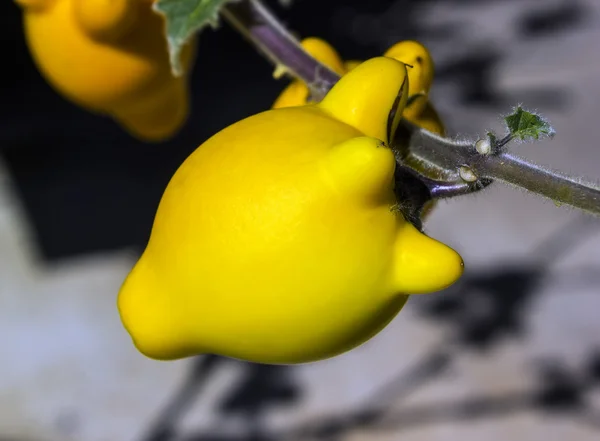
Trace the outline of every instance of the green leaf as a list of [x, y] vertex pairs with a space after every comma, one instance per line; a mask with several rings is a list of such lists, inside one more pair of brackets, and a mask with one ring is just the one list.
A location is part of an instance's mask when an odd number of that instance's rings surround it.
[[181, 63], [181, 52], [186, 43], [191, 39], [193, 35], [209, 24], [214, 30], [218, 25], [218, 18], [220, 9], [227, 3], [235, 0], [157, 0], [153, 6], [153, 10], [164, 16], [166, 21], [166, 34], [172, 71], [175, 76], [180, 76], [185, 72]]
[[539, 138], [545, 136], [550, 137], [554, 136], [555, 132], [551, 125], [543, 118], [539, 115], [525, 110], [520, 106], [517, 106], [513, 113], [505, 117], [504, 119], [508, 129], [513, 138], [519, 139], [525, 141]]

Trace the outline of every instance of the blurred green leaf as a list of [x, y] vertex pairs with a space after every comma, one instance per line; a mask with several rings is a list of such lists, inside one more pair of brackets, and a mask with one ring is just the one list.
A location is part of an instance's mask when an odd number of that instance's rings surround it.
[[218, 25], [219, 12], [224, 5], [234, 0], [157, 0], [153, 6], [154, 10], [165, 17], [166, 21], [166, 34], [172, 71], [175, 76], [180, 76], [185, 72], [181, 63], [181, 52], [186, 43], [191, 39], [193, 35], [201, 30], [208, 25], [215, 29]]

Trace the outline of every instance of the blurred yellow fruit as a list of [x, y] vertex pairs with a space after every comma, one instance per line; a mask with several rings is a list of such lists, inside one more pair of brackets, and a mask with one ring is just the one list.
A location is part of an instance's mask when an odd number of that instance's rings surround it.
[[434, 292], [452, 285], [463, 273], [462, 259], [454, 250], [421, 233], [394, 208], [397, 203], [394, 188], [395, 156], [387, 144], [395, 132], [407, 98], [407, 67], [392, 58], [378, 57], [361, 64], [341, 79], [320, 103], [270, 110], [239, 121], [211, 137], [184, 162], [169, 183], [158, 208], [149, 243], [119, 291], [118, 305], [122, 320], [136, 347], [149, 358], [168, 360], [209, 353], [261, 363], [290, 364], [320, 360], [346, 352], [373, 337], [391, 321], [402, 308], [410, 294]]
[[394, 58], [410, 66], [407, 70], [409, 78], [409, 95], [414, 101], [404, 110], [404, 117], [408, 119], [418, 119], [419, 115], [423, 112], [429, 102], [428, 96], [434, 77], [434, 68], [433, 61], [427, 49], [422, 45], [416, 41], [406, 40], [395, 44], [384, 53], [384, 56]]
[[[147, 141], [160, 141], [174, 135], [186, 121], [189, 110], [189, 89], [187, 76], [176, 78], [171, 73], [162, 17], [151, 10], [152, 0], [15, 0], [24, 8], [24, 26], [27, 42], [33, 58], [39, 69], [52, 87], [68, 99], [89, 111], [110, 115], [134, 136]], [[193, 41], [184, 51], [183, 60], [186, 71], [190, 70], [193, 60]]]

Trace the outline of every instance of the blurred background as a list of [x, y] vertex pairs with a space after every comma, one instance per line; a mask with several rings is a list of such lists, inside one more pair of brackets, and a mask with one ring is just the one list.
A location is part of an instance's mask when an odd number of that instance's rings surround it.
[[[145, 245], [162, 191], [181, 161], [209, 136], [239, 119], [268, 108], [287, 82], [272, 80], [272, 67], [227, 26], [201, 34], [193, 80], [193, 116], [173, 140], [152, 146], [131, 138], [110, 120], [84, 112], [56, 94], [39, 75], [24, 43], [20, 10], [10, 0], [0, 3], [0, 41], [3, 57], [0, 114], [0, 441], [17, 441], [388, 440], [600, 440], [600, 222], [498, 183], [478, 195], [442, 203], [425, 227], [428, 233], [458, 250], [467, 264], [463, 280], [445, 292], [411, 298], [403, 312], [380, 335], [354, 351], [327, 361], [294, 367], [255, 365], [212, 356], [165, 363], [146, 359], [135, 350], [120, 323], [116, 306], [117, 290]], [[400, 39], [418, 39], [430, 48], [437, 68], [432, 96], [452, 137], [475, 137], [490, 129], [502, 131], [501, 117], [519, 103], [548, 117], [558, 133], [553, 140], [515, 146], [515, 150], [529, 159], [577, 175], [600, 179], [600, 144], [596, 135], [600, 105], [600, 2], [596, 0], [423, 0], [419, 1], [295, 0], [291, 8], [268, 2], [298, 36], [321, 36], [337, 47], [344, 58], [361, 59], [379, 55]]]

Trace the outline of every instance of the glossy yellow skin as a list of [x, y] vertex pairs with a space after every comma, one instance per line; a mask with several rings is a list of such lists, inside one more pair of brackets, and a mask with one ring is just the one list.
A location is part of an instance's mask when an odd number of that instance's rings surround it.
[[[233, 124], [207, 140], [181, 166], [168, 185], [159, 206], [147, 248], [123, 284], [117, 301], [121, 317], [137, 348], [148, 357], [167, 360], [208, 353], [261, 363], [290, 364], [316, 361], [341, 354], [365, 342], [389, 323], [405, 304], [408, 294], [428, 293], [446, 288], [460, 277], [464, 268], [460, 257], [454, 250], [420, 233], [393, 208], [396, 203], [394, 188], [395, 156], [387, 144], [389, 135], [394, 133], [407, 98], [406, 66], [390, 58], [377, 57], [364, 63], [342, 78], [321, 103], [266, 111]], [[388, 128], [388, 117], [396, 102], [400, 109]]]
[[[385, 52], [384, 56], [394, 58], [412, 67], [407, 67], [409, 82], [409, 89], [408, 96], [416, 98], [404, 109], [403, 117], [417, 125], [442, 136], [445, 134], [443, 125], [428, 96], [434, 77], [434, 66], [432, 58], [427, 49], [418, 42], [407, 40], [395, 44]], [[361, 61], [352, 60], [344, 62], [334, 48], [323, 40], [313, 37], [308, 37], [301, 42], [304, 49], [315, 58], [342, 76], [359, 65]], [[301, 81], [295, 80], [280, 94], [271, 108], [279, 108], [306, 104], [310, 97], [308, 87]]]
[[[23, 8], [24, 28], [28, 45], [33, 58], [39, 69], [51, 86], [69, 100], [90, 111], [111, 116], [134, 136], [146, 141], [161, 141], [174, 135], [186, 121], [189, 110], [187, 76], [176, 78], [171, 73], [166, 42], [164, 38], [164, 19], [151, 10], [152, 0], [16, 0]], [[193, 60], [193, 42], [184, 51], [183, 60], [188, 72]]]

